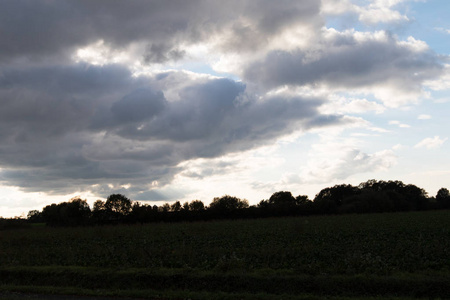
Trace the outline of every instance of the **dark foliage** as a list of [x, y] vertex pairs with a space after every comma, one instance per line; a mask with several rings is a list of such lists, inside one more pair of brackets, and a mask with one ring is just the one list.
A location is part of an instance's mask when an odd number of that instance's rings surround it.
[[43, 208], [42, 215], [43, 220], [49, 225], [54, 226], [69, 226], [86, 225], [90, 223], [91, 211], [89, 206], [86, 201], [79, 198], [74, 198], [67, 202], [63, 202], [59, 204], [52, 204], [47, 206]]
[[210, 205], [208, 209], [213, 216], [220, 218], [234, 217], [240, 215], [238, 212], [249, 207], [248, 200], [242, 200], [238, 198], [233, 196], [225, 195], [226, 196], [218, 197], [214, 198]]
[[330, 188], [326, 188], [322, 190], [315, 196], [314, 203], [318, 211], [326, 214], [335, 213], [339, 212], [339, 209], [344, 205], [346, 197], [352, 197], [359, 194], [362, 191], [356, 187], [349, 185], [342, 184]]
[[306, 215], [312, 213], [312, 201], [308, 200], [308, 196], [304, 196], [300, 195], [294, 198], [291, 192], [285, 191], [275, 192], [268, 200], [263, 200], [258, 204], [258, 208], [262, 210], [262, 214], [266, 216], [278, 216], [301, 215]]
[[42, 223], [44, 220], [42, 214], [39, 210], [32, 210], [28, 212], [27, 216], [27, 220], [31, 223]]
[[11, 218], [7, 219], [3, 218], [0, 218], [0, 230], [5, 230], [20, 229], [29, 227], [30, 225], [27, 221], [26, 219], [15, 217], [17, 218]]
[[113, 194], [109, 196], [108, 197], [104, 205], [104, 208], [111, 213], [112, 213], [119, 216], [125, 216], [129, 214], [131, 210], [132, 204], [131, 205], [131, 200], [124, 196], [125, 195], [117, 194]]
[[438, 207], [438, 208], [449, 209], [450, 207], [450, 194], [449, 190], [445, 188], [442, 188], [437, 192], [436, 199]]
[[356, 186], [345, 184], [337, 185], [320, 190], [312, 202], [307, 196], [301, 195], [294, 197], [290, 191], [280, 191], [275, 193], [267, 200], [263, 200], [254, 206], [250, 206], [247, 200], [228, 195], [217, 197], [207, 207], [201, 200], [195, 200], [181, 204], [178, 200], [172, 204], [166, 203], [160, 206], [143, 204], [139, 202], [133, 202], [125, 196], [120, 194], [111, 194], [106, 201], [98, 200], [94, 203], [92, 213], [86, 200], [76, 198], [57, 204], [52, 204], [43, 208], [42, 212], [35, 210], [29, 212], [27, 220], [31, 223], [44, 222], [53, 226], [72, 226], [94, 224], [138, 223], [157, 222], [202, 221], [217, 219], [256, 218], [279, 216], [290, 216], [324, 214], [369, 213], [425, 210], [434, 209], [450, 209], [450, 193], [448, 189], [442, 187], [435, 197], [429, 197], [423, 189], [411, 184], [405, 184], [400, 181], [385, 181], [369, 180]]

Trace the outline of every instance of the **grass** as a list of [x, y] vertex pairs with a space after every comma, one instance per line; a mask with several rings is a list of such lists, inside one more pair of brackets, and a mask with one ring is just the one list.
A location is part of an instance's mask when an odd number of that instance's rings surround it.
[[[177, 291], [169, 290], [165, 291], [149, 290], [131, 290], [121, 291], [101, 290], [77, 289], [71, 288], [39, 287], [16, 286], [9, 288], [8, 292], [1, 293], [2, 289], [0, 286], [0, 300], [20, 300], [32, 298], [45, 299], [58, 299], [56, 295], [69, 295], [80, 296], [87, 300], [95, 299], [116, 300], [149, 299], [159, 300], [160, 299], [190, 299], [207, 300], [211, 299], [230, 300], [240, 299], [243, 300], [318, 300], [322, 299], [339, 300], [371, 300], [380, 299], [380, 297], [333, 297], [327, 296], [325, 297], [316, 295], [308, 294], [289, 295], [289, 294], [276, 295], [264, 293], [255, 293], [257, 294], [246, 293], [201, 292]], [[424, 299], [430, 299], [429, 297], [417, 298], [388, 296], [382, 298], [388, 300], [401, 300]], [[20, 292], [10, 292], [16, 290]], [[41, 294], [36, 294], [38, 292]]]
[[0, 232], [0, 284], [4, 290], [19, 290], [25, 288], [40, 293], [42, 289], [88, 295], [125, 296], [146, 298], [185, 299], [315, 299], [326, 297], [333, 299], [367, 299], [379, 297], [397, 299], [420, 298], [450, 298], [450, 211], [430, 211], [386, 214], [326, 216], [189, 223], [130, 225], [76, 228], [60, 228], [38, 227]]

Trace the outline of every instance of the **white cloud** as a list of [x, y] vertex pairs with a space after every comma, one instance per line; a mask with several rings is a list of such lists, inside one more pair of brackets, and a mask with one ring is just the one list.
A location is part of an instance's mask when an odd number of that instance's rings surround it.
[[400, 150], [405, 148], [405, 146], [401, 144], [397, 144], [393, 146], [392, 149], [396, 151]]
[[422, 114], [418, 116], [418, 119], [421, 120], [427, 120], [432, 119], [432, 116], [427, 114]]
[[72, 57], [73, 60], [78, 63], [83, 62], [94, 65], [104, 65], [114, 63], [121, 63], [128, 64], [136, 61], [134, 57], [133, 59], [129, 49], [114, 50], [113, 48], [107, 46], [103, 40], [100, 40], [96, 42], [77, 49]]
[[433, 100], [435, 101], [433, 102], [440, 104], [446, 103], [450, 102], [450, 98], [438, 98]]
[[362, 5], [354, 4], [355, 1], [343, 0], [345, 1], [335, 0], [323, 0], [322, 5], [321, 12], [326, 15], [338, 15], [348, 13], [352, 13], [358, 16], [359, 20], [367, 24], [387, 23], [402, 22], [410, 20], [405, 14], [400, 13], [395, 7], [404, 2], [409, 0], [376, 0], [368, 2], [366, 5]]
[[321, 13], [327, 15], [338, 15], [343, 14], [349, 12], [354, 12], [356, 7], [356, 6], [352, 4], [349, 0], [322, 0]]
[[439, 136], [435, 136], [432, 138], [426, 138], [414, 146], [414, 148], [421, 148], [432, 149], [436, 149], [442, 146], [448, 138], [442, 138], [442, 140]]
[[450, 64], [445, 64], [444, 67], [443, 74], [440, 76], [436, 78], [424, 81], [424, 86], [426, 86], [435, 91], [441, 91], [450, 90]]
[[[279, 168], [285, 163], [285, 158], [279, 152], [280, 145], [279, 141], [274, 144], [243, 152], [229, 154], [215, 158], [209, 158], [193, 159], [182, 163], [178, 166], [184, 170], [175, 176], [172, 186], [181, 187], [186, 191], [182, 198], [177, 199], [183, 201], [189, 201], [195, 199], [200, 199], [207, 205], [214, 197], [229, 194], [248, 199], [252, 204], [256, 204], [261, 200], [268, 197], [272, 191], [271, 183], [277, 176]], [[255, 181], [262, 180], [259, 186]]]
[[424, 42], [411, 38], [403, 41], [392, 35], [383, 31], [371, 32], [360, 32], [349, 30], [340, 32], [334, 29], [323, 29], [316, 44], [311, 45], [310, 49], [298, 49], [294, 51], [287, 51], [281, 50], [269, 52], [263, 60], [258, 60], [249, 63], [243, 75], [243, 79], [258, 86], [265, 91], [279, 88], [287, 85], [291, 87], [311, 87], [328, 90], [332, 92], [346, 92], [350, 90], [360, 94], [370, 94], [382, 101], [386, 107], [397, 107], [417, 102], [424, 94], [423, 85], [425, 81], [438, 78], [442, 73], [442, 66], [436, 58], [429, 53], [428, 47]]
[[308, 158], [308, 162], [300, 174], [303, 182], [313, 183], [330, 182], [337, 180], [344, 180], [353, 175], [372, 172], [385, 171], [389, 169], [397, 163], [397, 157], [392, 149], [378, 151], [374, 153], [367, 153], [359, 149], [360, 141], [356, 139], [344, 138], [328, 135], [322, 135], [321, 143], [313, 144]]
[[450, 34], [450, 29], [448, 29], [440, 27], [435, 27], [434, 29], [440, 32], [447, 33], [445, 34]]
[[386, 109], [383, 105], [366, 99], [361, 99], [349, 97], [335, 96], [331, 95], [329, 98], [330, 101], [325, 104], [320, 108], [323, 113], [329, 113], [352, 114], [361, 114], [373, 111], [377, 114], [383, 113]]
[[391, 120], [393, 121], [389, 121], [390, 126], [391, 125], [395, 125], [401, 128], [410, 128], [411, 126], [407, 124], [401, 123], [402, 122], [395, 120]]
[[398, 44], [404, 46], [413, 51], [419, 53], [425, 53], [430, 50], [430, 49], [427, 43], [421, 40], [415, 39], [414, 37], [410, 36], [404, 41], [399, 41]]
[[49, 195], [45, 193], [37, 192], [30, 192], [26, 193], [21, 191], [19, 187], [16, 187], [0, 185], [0, 189], [1, 193], [0, 198], [0, 217], [7, 217], [5, 218], [20, 216], [25, 218], [30, 210], [42, 210], [42, 208], [53, 203], [58, 203], [72, 199], [74, 197], [79, 197], [86, 200], [92, 206], [93, 202], [99, 198], [98, 196], [86, 191], [77, 191], [73, 193], [62, 195]]
[[380, 22], [387, 23], [405, 21], [409, 20], [407, 16], [401, 14], [397, 11], [393, 10], [389, 7], [382, 7], [370, 6], [367, 8], [361, 8], [357, 10], [359, 13], [359, 18], [362, 22], [371, 24], [382, 23]]

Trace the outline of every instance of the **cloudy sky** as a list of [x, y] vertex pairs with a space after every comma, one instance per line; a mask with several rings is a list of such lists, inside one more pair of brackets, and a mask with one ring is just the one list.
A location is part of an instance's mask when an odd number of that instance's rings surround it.
[[312, 197], [323, 188], [342, 183], [358, 184], [369, 179], [398, 180], [420, 186], [433, 196], [441, 186], [450, 188], [450, 117], [450, 25], [448, 0], [197, 0], [97, 1], [3, 0], [0, 14], [0, 216], [11, 217], [80, 195], [91, 203], [114, 193], [122, 193], [132, 199], [157, 204], [198, 199], [208, 204], [214, 197], [228, 194], [245, 198], [253, 205], [277, 191], [285, 190]]

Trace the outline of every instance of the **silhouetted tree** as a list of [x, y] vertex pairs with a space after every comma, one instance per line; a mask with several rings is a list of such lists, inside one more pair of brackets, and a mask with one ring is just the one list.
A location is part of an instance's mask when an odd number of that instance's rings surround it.
[[369, 190], [377, 192], [380, 191], [386, 190], [385, 185], [386, 187], [386, 182], [382, 181], [378, 181], [374, 179], [371, 179], [358, 185], [358, 188], [362, 190]]
[[[266, 206], [266, 209], [270, 209], [272, 215], [282, 216], [285, 215], [294, 215], [298, 213], [298, 205], [296, 200], [289, 191], [280, 191], [274, 193], [269, 199]], [[265, 204], [259, 203], [263, 205]]]
[[450, 193], [448, 189], [446, 188], [443, 188], [439, 189], [436, 195], [436, 200], [438, 204], [438, 208], [450, 208]]
[[67, 204], [62, 211], [66, 210], [62, 217], [66, 220], [65, 221], [66, 225], [80, 225], [87, 224], [91, 215], [91, 211], [87, 201], [77, 197], [70, 200]]
[[233, 196], [225, 195], [226, 196], [218, 197], [214, 198], [210, 204], [208, 210], [212, 212], [217, 217], [225, 217], [230, 216], [238, 210], [250, 207], [249, 206], [248, 201], [244, 199], [244, 200], [238, 198]]
[[252, 211], [253, 214], [256, 214], [262, 217], [275, 216], [303, 215], [312, 214], [313, 212], [313, 202], [305, 195], [300, 195], [294, 198], [290, 191], [281, 191], [280, 192], [276, 192], [267, 200], [261, 200], [255, 208], [257, 208], [257, 211]]
[[439, 200], [446, 199], [450, 197], [450, 193], [448, 189], [446, 188], [443, 188], [439, 189], [436, 195], [436, 200]]
[[182, 208], [181, 203], [178, 201], [177, 201], [171, 205], [170, 210], [170, 211], [175, 212], [179, 212]]
[[130, 213], [132, 204], [130, 199], [129, 199], [125, 196], [121, 194], [113, 194], [109, 196], [108, 197], [105, 203], [105, 209], [109, 211], [111, 211], [120, 215], [124, 216]]
[[192, 211], [203, 211], [205, 208], [204, 203], [202, 201], [198, 200], [194, 200], [189, 203], [189, 210]]
[[358, 188], [351, 185], [345, 184], [337, 185], [330, 188], [326, 188], [322, 190], [315, 196], [314, 203], [319, 213], [323, 213], [327, 214], [332, 213], [337, 213], [339, 208], [342, 204], [345, 197], [353, 196], [359, 193], [360, 191]]
[[409, 205], [401, 194], [401, 190], [404, 188], [404, 184], [400, 181], [379, 181], [372, 179], [357, 185], [361, 192], [358, 196], [347, 199], [342, 211], [351, 213], [354, 212], [362, 213], [367, 212], [375, 212], [405, 210]]
[[346, 197], [343, 200], [341, 205], [338, 210], [339, 213], [351, 213], [386, 212], [393, 211], [394, 207], [392, 202], [386, 192], [382, 191], [366, 190], [362, 190], [360, 193]]
[[58, 204], [54, 204], [44, 207], [42, 214], [43, 220], [49, 225], [56, 226], [54, 225], [70, 226], [83, 225], [88, 224], [91, 212], [90, 208], [86, 201], [77, 197], [72, 199], [68, 202], [63, 202]]
[[427, 209], [428, 199], [427, 194], [425, 190], [416, 186], [412, 184], [409, 184], [403, 187], [402, 194], [406, 196], [405, 197], [411, 204], [411, 208], [414, 210], [423, 210]]
[[53, 226], [58, 225], [62, 222], [60, 213], [59, 212], [60, 208], [61, 207], [54, 203], [53, 204], [45, 206], [43, 209], [42, 214], [44, 221], [47, 225]]
[[278, 191], [280, 192], [275, 192], [269, 199], [268, 203], [271, 205], [280, 207], [285, 206], [295, 206], [296, 204], [296, 199], [292, 196], [291, 192], [285, 191]]
[[307, 195], [299, 195], [294, 199], [296, 200], [296, 204], [298, 205], [302, 205], [307, 204], [312, 202]]
[[158, 207], [156, 206], [146, 205], [142, 205], [142, 204], [138, 202], [134, 202], [132, 206], [132, 208], [131, 212], [128, 216], [128, 221], [131, 222], [138, 222], [142, 223], [149, 222], [159, 221], [158, 214]]
[[41, 212], [38, 210], [32, 210], [28, 212], [27, 216], [27, 220], [32, 223], [39, 223], [44, 221]]
[[100, 200], [96, 200], [93, 205], [93, 212], [99, 211], [106, 210], [105, 203], [104, 201]]
[[309, 215], [315, 213], [315, 209], [313, 201], [311, 201], [307, 195], [298, 195], [296, 198], [296, 204], [298, 207], [298, 214], [301, 215]]
[[96, 200], [93, 204], [92, 214], [93, 222], [98, 224], [107, 223], [108, 221], [111, 217], [111, 213], [108, 212], [105, 206], [105, 202], [99, 199], [100, 200]]
[[425, 190], [411, 184], [405, 184], [400, 181], [379, 181], [372, 179], [360, 184], [356, 187], [346, 184], [337, 185], [323, 189], [315, 197], [314, 201], [309, 200], [308, 196], [302, 195], [295, 197], [288, 191], [275, 192], [268, 200], [261, 200], [258, 205], [249, 207], [248, 201], [227, 195], [215, 198], [207, 208], [200, 199], [182, 204], [178, 201], [172, 204], [166, 203], [160, 206], [144, 205], [138, 202], [132, 203], [130, 199], [120, 194], [111, 194], [104, 203], [101, 199], [94, 202], [92, 214], [86, 201], [79, 198], [72, 199], [68, 202], [48, 205], [41, 211], [30, 211], [28, 215], [28, 221], [37, 220], [40, 216], [48, 225], [81, 225], [90, 223], [105, 224], [124, 222], [145, 222], [210, 220], [216, 218], [251, 218], [275, 216], [344, 213], [365, 213], [433, 209], [437, 208], [441, 209], [450, 208], [450, 191], [444, 187], [440, 189], [435, 198], [429, 198]]
[[269, 201], [266, 199], [264, 199], [260, 201], [257, 205], [258, 208], [265, 209], [269, 207]]
[[161, 206], [160, 206], [158, 210], [163, 213], [165, 213], [169, 212], [171, 208], [169, 203], [165, 203]]

